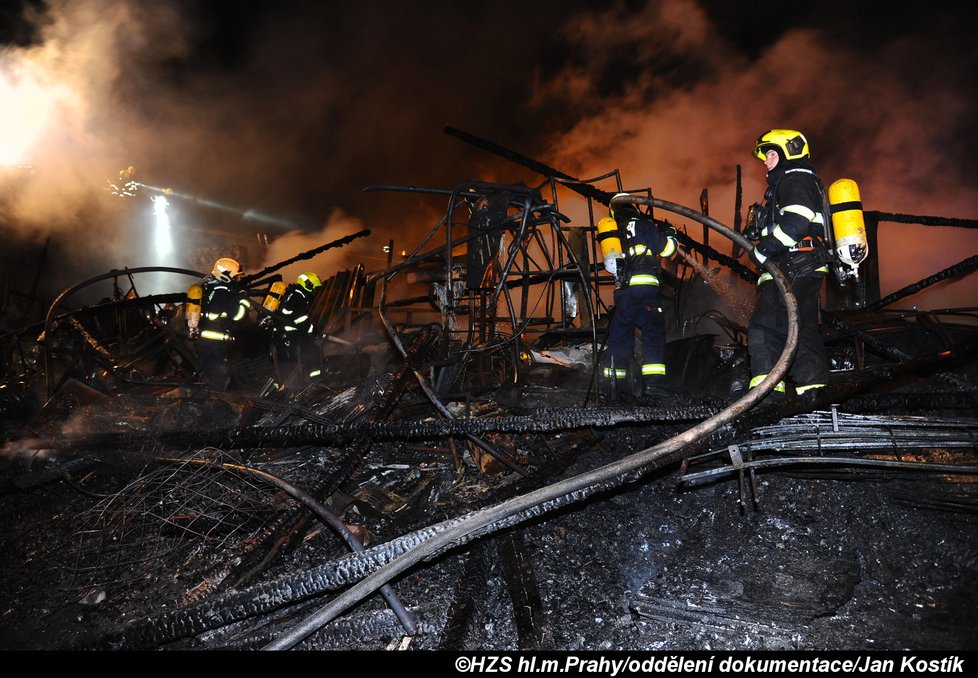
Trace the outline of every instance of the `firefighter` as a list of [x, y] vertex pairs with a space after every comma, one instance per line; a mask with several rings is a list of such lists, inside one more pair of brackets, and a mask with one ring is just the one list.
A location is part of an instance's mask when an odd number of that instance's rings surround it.
[[[784, 273], [798, 302], [799, 322], [799, 339], [797, 351], [789, 373], [796, 395], [825, 386], [829, 373], [828, 361], [819, 325], [819, 302], [820, 290], [827, 271], [824, 238], [825, 228], [824, 191], [822, 183], [810, 161], [809, 145], [804, 135], [796, 130], [774, 129], [761, 135], [755, 144], [754, 155], [766, 165], [768, 185], [762, 205], [756, 207], [757, 220], [744, 231], [748, 238], [757, 241], [751, 256], [758, 265], [770, 260]], [[748, 339], [752, 378], [749, 387], [754, 388], [766, 377], [780, 356], [787, 339], [787, 314], [783, 299], [769, 273], [762, 271], [758, 281], [755, 308], [749, 324]], [[783, 380], [778, 384], [770, 397], [773, 402], [783, 400], [787, 394]]]
[[[649, 215], [642, 214], [630, 205], [617, 211], [609, 210], [610, 218], [616, 222], [621, 240], [622, 257], [605, 257], [605, 268], [615, 276], [614, 309], [608, 333], [608, 352], [610, 356], [601, 374], [609, 382], [614, 385], [614, 392], [622, 392], [621, 386], [627, 383], [629, 367], [634, 353], [635, 329], [639, 329], [642, 336], [642, 356], [641, 371], [643, 396], [656, 397], [665, 395], [666, 364], [664, 359], [665, 349], [665, 334], [659, 301], [658, 287], [661, 268], [659, 258], [669, 258], [675, 254], [678, 245], [672, 233], [663, 233]], [[598, 230], [612, 226], [602, 219]]]
[[261, 326], [271, 330], [272, 336], [272, 354], [280, 384], [285, 381], [287, 367], [295, 366], [301, 378], [312, 380], [318, 379], [321, 375], [322, 357], [321, 350], [315, 340], [315, 330], [310, 316], [312, 304], [316, 291], [322, 284], [318, 274], [310, 272], [306, 272], [299, 275], [295, 282], [287, 286], [276, 306], [267, 296], [263, 307], [273, 312], [262, 318]]
[[211, 274], [203, 279], [201, 283], [190, 288], [187, 299], [187, 320], [190, 337], [197, 340], [196, 345], [202, 371], [210, 387], [218, 391], [226, 391], [230, 382], [229, 362], [235, 328], [247, 315], [251, 307], [247, 288], [239, 282], [243, 269], [235, 259], [221, 258], [216, 261]]

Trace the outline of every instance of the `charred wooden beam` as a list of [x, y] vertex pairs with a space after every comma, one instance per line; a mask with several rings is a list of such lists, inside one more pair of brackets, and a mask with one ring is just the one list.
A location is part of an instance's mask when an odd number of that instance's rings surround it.
[[946, 280], [960, 277], [969, 274], [978, 268], [978, 255], [974, 255], [963, 260], [934, 274], [894, 292], [876, 302], [866, 306], [865, 310], [871, 311], [881, 309], [905, 297], [910, 296], [939, 282]]
[[310, 259], [323, 252], [333, 248], [342, 247], [362, 237], [370, 235], [370, 229], [364, 229], [357, 232], [303, 252], [289, 259], [279, 262], [257, 272], [243, 277], [241, 281], [247, 284], [256, 283], [266, 276], [291, 264], [296, 262]]
[[485, 612], [485, 585], [489, 572], [485, 545], [478, 543], [460, 554], [461, 565], [458, 578], [449, 604], [446, 623], [442, 630], [438, 645], [438, 650], [463, 650], [473, 646], [478, 646], [482, 631], [482, 618]]
[[502, 572], [513, 607], [514, 617], [521, 650], [540, 650], [545, 640], [546, 634], [546, 621], [543, 615], [543, 607], [532, 564], [528, 546], [521, 530], [513, 530], [500, 535], [496, 541], [502, 564]]
[[194, 431], [178, 430], [149, 433], [109, 433], [78, 437], [61, 437], [54, 439], [23, 439], [15, 445], [28, 449], [91, 450], [117, 450], [143, 446], [159, 446], [239, 448], [253, 448], [279, 445], [295, 447], [311, 444], [345, 444], [359, 436], [365, 436], [375, 441], [429, 439], [493, 433], [544, 433], [586, 428], [605, 428], [624, 425], [670, 424], [702, 420], [722, 409], [721, 401], [668, 407], [621, 407], [541, 410], [531, 415], [519, 415], [504, 417], [436, 420], [430, 421], [361, 421], [323, 425], [306, 425], [276, 428], [254, 427]]
[[968, 228], [978, 228], [978, 220], [933, 216], [907, 215], [908, 214], [890, 213], [875, 211], [866, 211], [866, 215], [870, 216], [881, 221], [887, 221], [897, 223], [916, 224], [928, 226], [938, 226]]

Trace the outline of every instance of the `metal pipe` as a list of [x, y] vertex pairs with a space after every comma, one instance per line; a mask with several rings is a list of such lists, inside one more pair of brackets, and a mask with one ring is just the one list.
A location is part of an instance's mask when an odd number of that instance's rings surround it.
[[[489, 454], [507, 467], [523, 476], [529, 475], [527, 471], [517, 464], [508, 458], [508, 456], [496, 450], [493, 446], [472, 434], [466, 433], [465, 438], [475, 445]], [[452, 414], [437, 397], [418, 370], [413, 370], [417, 381], [425, 394], [433, 405], [443, 417], [450, 420], [455, 418]]]
[[921, 462], [907, 462], [876, 459], [837, 457], [783, 457], [761, 460], [743, 461], [739, 467], [727, 466], [686, 475], [679, 479], [679, 483], [696, 484], [717, 476], [736, 473], [744, 469], [757, 469], [807, 465], [826, 465], [867, 466], [901, 470], [923, 471], [958, 474], [978, 474], [978, 465], [958, 465]]
[[[521, 467], [487, 443], [471, 433], [464, 433], [465, 438], [485, 451], [512, 470], [526, 476], [527, 472]], [[436, 409], [448, 420], [455, 420], [451, 413], [437, 397], [418, 370], [411, 368], [422, 390]], [[407, 352], [396, 333], [384, 314], [380, 312], [380, 318], [395, 347], [406, 360]]]

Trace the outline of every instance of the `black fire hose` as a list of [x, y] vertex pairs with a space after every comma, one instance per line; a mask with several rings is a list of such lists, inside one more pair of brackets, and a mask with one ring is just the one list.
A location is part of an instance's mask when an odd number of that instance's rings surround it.
[[[783, 352], [767, 377], [755, 388], [721, 412], [672, 438], [613, 463], [514, 498], [478, 512], [397, 558], [368, 576], [262, 649], [272, 650], [289, 649], [381, 586], [432, 554], [486, 525], [518, 513], [526, 509], [629, 472], [661, 467], [678, 459], [684, 448], [728, 423], [755, 405], [768, 394], [787, 372], [798, 345], [798, 305], [783, 274], [769, 261], [764, 264], [784, 298], [788, 317], [787, 339]], [[739, 234], [708, 216], [674, 203], [653, 198], [641, 198], [633, 196], [618, 196], [611, 201], [612, 210], [628, 204], [640, 204], [664, 209], [700, 222], [732, 240], [748, 252], [754, 246]]]

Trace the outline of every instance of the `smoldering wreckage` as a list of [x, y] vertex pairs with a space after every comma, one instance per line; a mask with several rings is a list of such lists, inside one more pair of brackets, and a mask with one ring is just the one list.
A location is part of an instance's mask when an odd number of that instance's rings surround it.
[[[38, 315], [2, 334], [3, 509], [2, 646], [9, 649], [955, 649], [975, 647], [978, 602], [978, 463], [978, 329], [975, 310], [893, 311], [893, 304], [938, 282], [968, 276], [978, 265], [977, 255], [881, 298], [874, 250], [877, 230], [907, 223], [976, 229], [976, 221], [864, 211], [869, 250], [857, 280], [829, 286], [821, 319], [833, 370], [830, 385], [777, 405], [762, 400], [782, 374], [798, 339], [793, 334], [770, 382], [750, 391], [743, 319], [714, 305], [724, 290], [756, 281], [740, 231], [740, 190], [732, 229], [706, 214], [635, 190], [624, 197], [618, 172], [584, 181], [450, 127], [447, 132], [542, 174], [540, 187], [464, 181], [455, 187], [371, 186], [381, 200], [406, 192], [440, 196], [448, 202], [443, 216], [414, 248], [375, 272], [360, 265], [324, 276], [310, 313], [324, 365], [320, 379], [277, 381], [264, 333], [255, 323], [242, 329], [231, 365], [232, 389], [214, 393], [204, 383], [183, 316], [186, 284], [201, 272], [166, 268], [175, 279], [173, 294], [139, 296], [138, 277], [155, 269], [119, 269], [69, 287]], [[594, 223], [572, 225], [557, 202], [564, 190], [584, 196], [593, 215], [629, 203], [676, 227], [683, 255], [661, 275], [670, 397], [649, 401], [627, 384], [609, 392], [597, 377], [604, 359], [611, 286]], [[361, 230], [246, 277], [251, 296], [259, 306], [284, 266], [368, 236]], [[79, 291], [111, 283], [114, 292], [97, 305], [72, 304]], [[732, 257], [711, 247], [710, 237], [733, 239]]]

